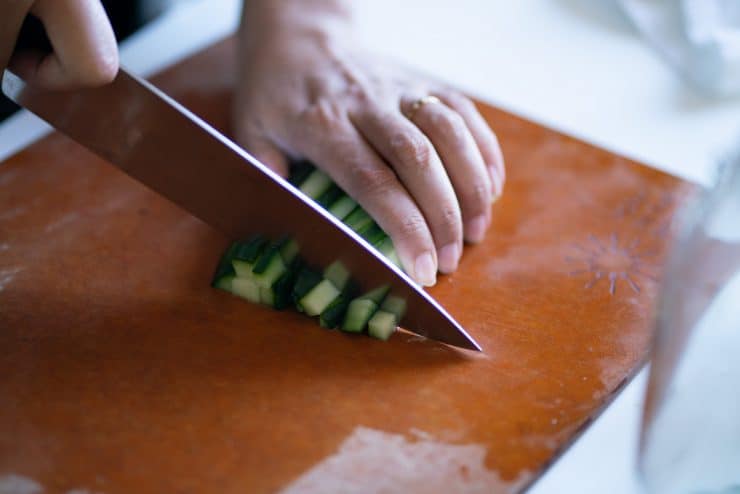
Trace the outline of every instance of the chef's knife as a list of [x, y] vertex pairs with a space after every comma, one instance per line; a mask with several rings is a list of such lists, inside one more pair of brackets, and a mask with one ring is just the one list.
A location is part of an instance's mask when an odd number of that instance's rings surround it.
[[407, 300], [407, 312], [402, 322], [404, 328], [420, 335], [466, 349], [481, 350], [478, 345], [447, 312], [404, 273], [381, 256], [360, 237], [230, 140], [149, 83], [121, 69], [113, 82], [102, 87], [69, 91], [47, 91], [28, 85], [7, 70], [3, 79], [3, 92], [18, 104], [34, 113], [60, 131], [91, 150], [153, 190], [233, 239], [239, 239], [258, 233], [274, 238], [290, 236], [297, 241], [302, 255], [309, 264], [325, 265], [339, 259], [364, 289], [389, 284], [393, 293]]

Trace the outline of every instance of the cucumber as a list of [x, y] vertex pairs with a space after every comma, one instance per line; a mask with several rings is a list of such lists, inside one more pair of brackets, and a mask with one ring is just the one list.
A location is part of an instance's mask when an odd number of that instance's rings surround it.
[[305, 296], [300, 299], [299, 303], [307, 315], [312, 316], [320, 315], [341, 293], [330, 280], [324, 279], [308, 292]]
[[371, 300], [365, 299], [356, 299], [351, 301], [347, 309], [342, 327], [342, 330], [349, 332], [356, 332], [358, 333], [363, 331], [367, 323], [374, 314], [378, 307], [376, 303]]
[[371, 224], [373, 220], [367, 212], [361, 207], [357, 206], [343, 221], [351, 229], [356, 232], [360, 231]]
[[349, 304], [350, 300], [349, 296], [343, 292], [328, 306], [324, 310], [320, 315], [319, 319], [319, 323], [323, 328], [334, 329], [340, 324]]
[[324, 193], [326, 192], [333, 183], [330, 177], [323, 172], [315, 168], [300, 185], [299, 189], [309, 197], [316, 200]]
[[368, 292], [362, 296], [351, 301], [347, 309], [342, 326], [342, 330], [350, 332], [362, 332], [366, 327], [368, 322], [377, 310], [380, 304], [385, 297], [388, 291], [388, 286], [383, 286]]
[[273, 299], [272, 307], [277, 310], [282, 310], [292, 305], [292, 291], [302, 264], [297, 258], [292, 264], [288, 272], [279, 279], [272, 287]]
[[398, 297], [388, 295], [378, 310], [368, 321], [368, 334], [374, 337], [385, 341], [394, 333], [405, 311], [406, 305], [406, 301]]
[[341, 221], [345, 219], [357, 206], [357, 203], [350, 196], [344, 195], [336, 200], [328, 209], [328, 212], [334, 216]]
[[350, 274], [349, 272], [340, 261], [336, 261], [324, 270], [323, 275], [324, 278], [330, 280], [337, 289], [344, 290], [348, 283], [350, 278]]
[[299, 247], [296, 241], [291, 239], [287, 239], [282, 242], [280, 249], [280, 253], [286, 265], [292, 263], [296, 258], [299, 252]]
[[289, 182], [296, 187], [299, 187], [313, 171], [316, 168], [307, 161], [301, 161], [296, 163], [291, 166], [291, 170], [289, 178]]
[[379, 310], [368, 320], [368, 333], [369, 335], [381, 340], [386, 340], [395, 332], [397, 325], [397, 320], [394, 314], [380, 310]]
[[235, 274], [235, 272], [231, 262], [235, 251], [238, 247], [238, 243], [232, 243], [230, 246], [221, 258], [213, 276], [211, 286], [224, 290], [229, 291], [231, 290], [231, 281]]
[[244, 298], [253, 303], [260, 303], [261, 299], [260, 288], [253, 280], [245, 278], [237, 277], [233, 279], [231, 293], [237, 296]]
[[235, 272], [238, 277], [251, 278], [254, 265], [261, 253], [267, 243], [263, 237], [256, 236], [246, 242], [239, 242], [235, 243], [236, 246], [232, 254], [231, 264]]
[[339, 198], [345, 195], [341, 188], [339, 188], [336, 184], [332, 184], [321, 196], [316, 199], [317, 203], [326, 209], [332, 204]]
[[362, 230], [357, 232], [372, 245], [374, 245], [382, 240], [387, 237], [384, 231], [374, 222], [373, 222]]
[[212, 286], [214, 287], [232, 293], [232, 283], [236, 276], [232, 274], [224, 274], [213, 281]]
[[303, 308], [300, 304], [300, 300], [312, 289], [322, 281], [322, 275], [309, 268], [303, 268], [299, 273], [292, 291], [292, 298], [298, 310], [304, 312]]
[[393, 314], [399, 322], [403, 317], [405, 313], [406, 309], [406, 300], [396, 296], [388, 295], [380, 306], [380, 310]]
[[273, 244], [263, 251], [253, 268], [251, 277], [258, 286], [266, 288], [270, 288], [287, 270], [287, 266], [282, 256], [281, 252], [282, 242], [278, 242]]

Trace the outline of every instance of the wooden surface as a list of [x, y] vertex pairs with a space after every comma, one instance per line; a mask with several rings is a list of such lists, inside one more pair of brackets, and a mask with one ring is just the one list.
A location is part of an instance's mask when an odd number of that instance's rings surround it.
[[[676, 179], [482, 104], [482, 110], [498, 134], [507, 159], [508, 181], [504, 196], [495, 206], [493, 229], [483, 244], [466, 248], [459, 271], [429, 290], [485, 348], [484, 355], [461, 351], [400, 332], [387, 343], [322, 329], [302, 316], [256, 307], [209, 287], [211, 272], [228, 240], [62, 136], [52, 135], [0, 165], [0, 486], [30, 481], [54, 493], [86, 488], [89, 492], [509, 492], [524, 489], [590, 422], [643, 363], [649, 338], [650, 318], [673, 211], [690, 188]], [[156, 77], [154, 83], [226, 133], [233, 46], [225, 42]]]

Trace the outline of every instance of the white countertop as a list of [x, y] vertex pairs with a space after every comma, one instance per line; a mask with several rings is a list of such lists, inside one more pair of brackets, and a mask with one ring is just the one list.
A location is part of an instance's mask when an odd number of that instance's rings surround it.
[[[717, 101], [693, 93], [651, 52], [609, 0], [404, 0], [357, 1], [361, 22], [360, 33], [374, 51], [383, 52], [434, 75], [506, 109], [681, 177], [702, 182], [708, 181], [713, 163], [732, 145], [740, 141], [740, 99]], [[641, 492], [635, 469], [639, 419], [646, 378], [644, 371], [622, 392], [613, 404], [531, 489], [531, 493], [582, 493], [625, 494]], [[233, 31], [237, 24], [239, 0], [189, 0], [126, 41], [121, 49], [122, 62], [133, 71], [145, 76], [188, 55]], [[46, 126], [24, 111], [0, 125], [0, 161], [45, 133]]]

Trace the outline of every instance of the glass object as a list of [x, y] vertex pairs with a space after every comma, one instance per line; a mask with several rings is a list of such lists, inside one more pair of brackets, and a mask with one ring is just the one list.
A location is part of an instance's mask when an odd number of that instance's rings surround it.
[[668, 265], [656, 322], [656, 332], [643, 420], [640, 449], [640, 468], [645, 485], [650, 493], [691, 494], [740, 494], [740, 153], [720, 170], [716, 186], [707, 190], [684, 212], [681, 232]]

